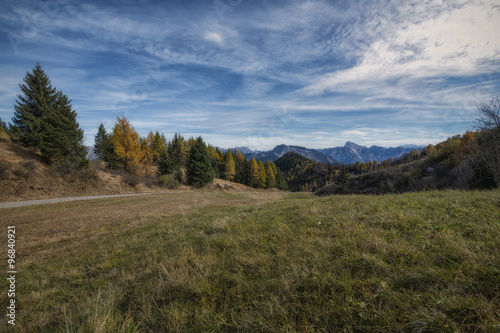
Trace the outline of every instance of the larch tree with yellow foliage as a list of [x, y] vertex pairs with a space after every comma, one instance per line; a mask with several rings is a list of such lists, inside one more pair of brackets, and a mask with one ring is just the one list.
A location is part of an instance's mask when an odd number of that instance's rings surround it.
[[260, 175], [261, 181], [261, 186], [262, 188], [266, 188], [267, 184], [266, 171], [266, 169], [263, 162], [260, 159], [258, 163]]
[[113, 129], [113, 142], [116, 154], [120, 159], [125, 171], [136, 173], [140, 172], [142, 168], [141, 162], [144, 157], [144, 153], [142, 149], [140, 137], [128, 120], [123, 115], [122, 118], [117, 117], [117, 122]]
[[233, 181], [235, 177], [236, 171], [235, 163], [231, 150], [229, 149], [226, 155], [225, 160], [225, 172], [226, 180]]
[[261, 177], [260, 170], [259, 166], [256, 161], [253, 157], [250, 163], [250, 174], [251, 180], [253, 187], [260, 187], [261, 185]]
[[275, 174], [272, 167], [269, 165], [266, 172], [267, 188], [272, 188], [277, 187], [276, 178]]

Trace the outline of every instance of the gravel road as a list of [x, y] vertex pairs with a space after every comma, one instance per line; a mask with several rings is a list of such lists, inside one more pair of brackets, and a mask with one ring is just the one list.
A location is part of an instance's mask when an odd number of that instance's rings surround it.
[[119, 197], [136, 196], [141, 195], [156, 194], [154, 193], [140, 193], [136, 194], [131, 194], [109, 195], [88, 196], [78, 197], [73, 197], [57, 198], [37, 200], [24, 201], [12, 202], [6, 202], [0, 203], [0, 208], [13, 208], [27, 206], [61, 202], [83, 200], [87, 200], [98, 199]]

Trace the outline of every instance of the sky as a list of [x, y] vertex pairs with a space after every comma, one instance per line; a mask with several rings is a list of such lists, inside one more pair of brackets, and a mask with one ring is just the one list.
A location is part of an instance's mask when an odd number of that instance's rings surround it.
[[14, 115], [14, 104], [26, 73], [31, 72], [38, 60], [54, 86], [70, 98], [87, 145], [93, 145], [95, 135], [101, 121], [110, 132], [118, 117], [125, 116], [141, 136], [158, 131], [170, 139], [177, 132], [185, 137], [202, 136], [206, 142], [219, 147], [245, 146], [258, 150], [268, 150], [279, 144], [297, 145], [309, 148], [341, 147], [347, 140], [363, 145], [396, 146], [406, 144], [434, 144], [472, 128], [478, 113], [475, 105], [500, 95], [500, 2], [496, 0], [310, 0], [270, 1], [234, 0], [152, 1], [0, 0], [0, 117], [8, 123]]

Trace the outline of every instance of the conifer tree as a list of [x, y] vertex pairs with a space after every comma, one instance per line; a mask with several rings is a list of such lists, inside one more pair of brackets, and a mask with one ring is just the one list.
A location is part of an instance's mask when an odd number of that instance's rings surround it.
[[260, 160], [259, 159], [258, 164], [260, 174], [261, 182], [261, 186], [262, 188], [266, 188], [267, 184], [266, 173], [266, 169], [263, 162]]
[[41, 140], [39, 146], [42, 157], [46, 162], [50, 163], [55, 160], [64, 160], [69, 161], [74, 164], [81, 167], [87, 165], [86, 155], [86, 151], [83, 145], [83, 130], [79, 128], [79, 125], [76, 120], [76, 112], [73, 110], [69, 100], [61, 91], [58, 91], [53, 106], [46, 113], [41, 124], [41, 131], [40, 136]]
[[240, 151], [241, 150], [237, 149], [234, 157], [235, 165], [235, 182], [241, 183], [244, 184], [248, 183], [248, 181], [245, 177], [244, 172], [246, 168], [246, 159]]
[[141, 147], [142, 153], [142, 157], [140, 161], [144, 167], [150, 166], [153, 162], [153, 154], [151, 148], [149, 144], [147, 136], [146, 138], [140, 138]]
[[13, 140], [19, 142], [26, 147], [39, 149], [43, 160], [48, 163], [64, 160], [69, 161], [78, 166], [84, 166], [88, 163], [85, 158], [86, 152], [83, 146], [83, 132], [76, 121], [76, 112], [72, 109], [71, 102], [66, 95], [52, 87], [50, 80], [47, 75], [42, 69], [40, 64], [36, 63], [32, 73], [27, 73], [24, 79], [25, 84], [20, 85], [23, 95], [19, 95], [14, 106], [15, 111], [11, 127], [11, 136]]
[[123, 167], [120, 162], [120, 159], [116, 153], [114, 145], [113, 138], [111, 134], [106, 134], [106, 138], [103, 144], [102, 149], [102, 160], [107, 163], [106, 164], [106, 168], [111, 169], [119, 169]]
[[180, 181], [182, 180], [182, 173], [181, 169], [185, 162], [185, 151], [183, 147], [184, 140], [181, 135], [175, 133], [174, 137], [172, 141], [168, 146], [167, 152], [170, 159], [170, 162], [173, 170], [176, 174], [176, 178]]
[[108, 137], [103, 123], [101, 123], [98, 129], [98, 131], [95, 137], [94, 144], [94, 152], [99, 160], [103, 160], [103, 149], [106, 141]]
[[281, 171], [279, 168], [276, 176], [276, 180], [278, 189], [284, 190], [288, 190], [288, 185], [284, 175]]
[[211, 166], [211, 159], [208, 152], [207, 148], [201, 137], [198, 137], [195, 142], [194, 146], [190, 149], [188, 157], [186, 163], [186, 171], [187, 181], [189, 185], [193, 185], [198, 187], [202, 187], [212, 181], [214, 177], [214, 172]]
[[219, 160], [221, 160], [221, 156], [222, 154], [219, 149], [209, 145], [208, 148], [209, 153], [211, 160], [211, 164], [212, 168], [214, 171], [214, 178], [220, 178], [219, 165]]
[[160, 155], [163, 151], [165, 149], [166, 143], [158, 131], [156, 131], [156, 132], [152, 138], [151, 137], [153, 133], [151, 131], [148, 137], [148, 141], [150, 141], [150, 145], [153, 159], [153, 162], [157, 162], [160, 156]]
[[261, 186], [262, 182], [262, 178], [261, 178], [259, 166], [256, 161], [255, 158], [252, 157], [252, 159], [250, 163], [250, 172], [251, 186], [256, 187], [256, 188]]
[[170, 157], [166, 149], [164, 149], [161, 153], [158, 160], [157, 173], [159, 175], [167, 175], [175, 171]]
[[11, 135], [13, 140], [20, 143], [24, 146], [39, 149], [42, 138], [41, 136], [42, 124], [48, 114], [54, 106], [56, 99], [56, 89], [52, 87], [51, 82], [46, 73], [42, 70], [41, 65], [37, 62], [31, 74], [27, 72], [24, 80], [25, 84], [20, 85], [23, 95], [19, 95], [14, 106], [15, 110], [14, 117], [12, 118]]
[[225, 157], [225, 174], [226, 180], [233, 181], [234, 181], [235, 176], [236, 172], [235, 162], [232, 153], [230, 149], [228, 149], [228, 150]]
[[106, 163], [106, 168], [111, 169], [119, 169], [120, 167], [119, 159], [115, 151], [113, 142], [112, 135], [107, 133], [102, 122], [98, 128], [98, 132], [95, 137], [94, 146], [94, 151], [98, 158], [100, 160]]
[[123, 116], [122, 118], [118, 117], [113, 132], [113, 142], [116, 154], [120, 159], [125, 171], [133, 173], [138, 173], [141, 169], [141, 161], [144, 157], [144, 153], [141, 146], [141, 142], [138, 134], [128, 120]]
[[268, 167], [266, 173], [267, 184], [267, 188], [273, 188], [277, 187], [275, 174], [270, 164]]

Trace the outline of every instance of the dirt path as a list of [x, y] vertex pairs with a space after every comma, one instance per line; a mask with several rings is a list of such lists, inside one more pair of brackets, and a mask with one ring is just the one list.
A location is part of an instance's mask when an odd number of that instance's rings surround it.
[[4, 202], [0, 203], [0, 208], [12, 208], [44, 204], [63, 202], [69, 201], [86, 200], [98, 199], [120, 197], [135, 196], [155, 194], [164, 193], [179, 193], [179, 191], [175, 192], [170, 192], [148, 193], [125, 194], [113, 195], [103, 195], [91, 196], [75, 197], [55, 198], [47, 199], [35, 200], [12, 202]]

